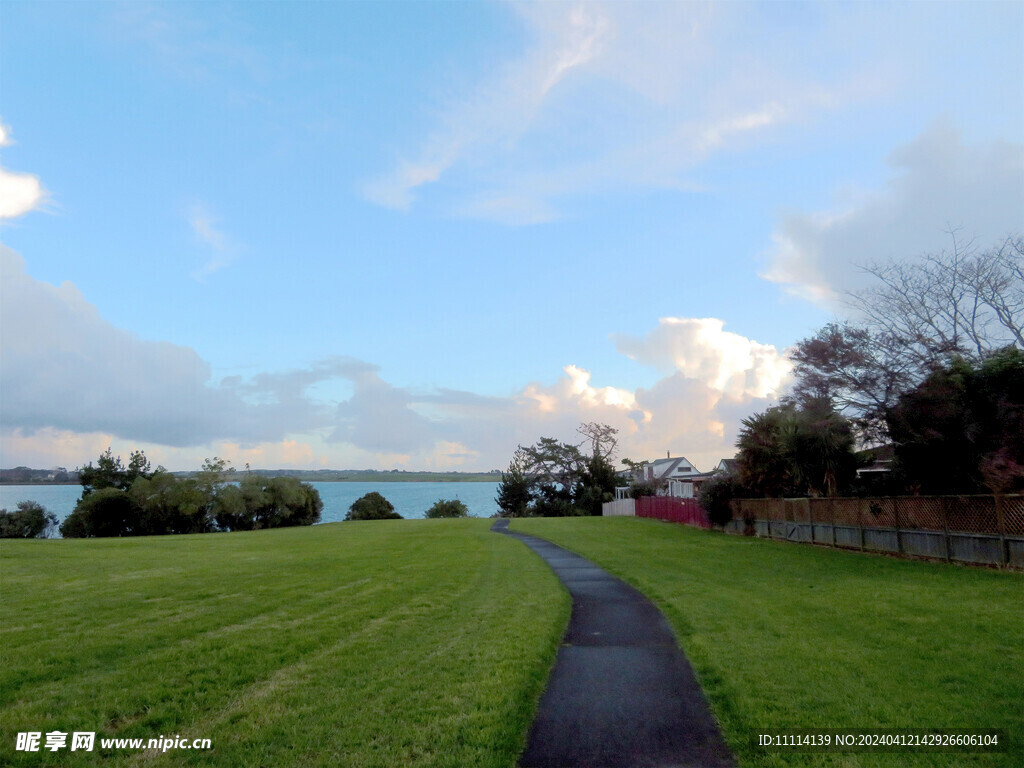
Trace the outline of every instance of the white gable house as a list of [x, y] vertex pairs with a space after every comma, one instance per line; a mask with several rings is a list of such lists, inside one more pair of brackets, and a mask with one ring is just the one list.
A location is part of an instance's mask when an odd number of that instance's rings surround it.
[[[692, 478], [702, 476], [698, 469], [684, 457], [673, 458], [669, 455], [668, 457], [647, 462], [642, 467], [639, 476], [633, 475], [630, 479], [637, 482], [648, 483], [655, 486], [657, 495], [681, 498], [693, 498], [695, 489]], [[618, 488], [616, 494], [617, 498], [628, 498], [628, 488]]]

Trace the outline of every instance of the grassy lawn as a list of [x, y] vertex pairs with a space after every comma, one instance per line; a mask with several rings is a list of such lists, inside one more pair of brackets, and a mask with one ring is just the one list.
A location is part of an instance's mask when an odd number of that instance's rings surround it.
[[[541, 536], [587, 557], [642, 590], [662, 608], [702, 682], [732, 748], [745, 766], [1024, 765], [1024, 575], [910, 561], [706, 532], [674, 524], [631, 518], [516, 519], [512, 529]], [[1004, 729], [1011, 749], [1000, 754], [786, 754], [761, 752], [750, 742], [757, 734], [797, 728], [902, 730], [911, 728]]]
[[[568, 618], [569, 599], [545, 565], [517, 541], [488, 532], [490, 520], [361, 522], [261, 532], [110, 540], [2, 541], [0, 554], [0, 765], [52, 765], [385, 766], [513, 766]], [[96, 731], [97, 751], [14, 752], [17, 731]], [[99, 738], [178, 736], [212, 739], [212, 751], [100, 752]]]

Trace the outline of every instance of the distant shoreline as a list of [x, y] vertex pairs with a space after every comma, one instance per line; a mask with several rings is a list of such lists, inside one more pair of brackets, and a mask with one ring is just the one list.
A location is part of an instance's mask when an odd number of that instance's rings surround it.
[[[501, 482], [501, 473], [449, 473], [368, 471], [265, 470], [252, 470], [250, 474], [262, 477], [272, 477], [285, 476], [294, 477], [304, 482], [378, 482], [382, 483], [435, 482]], [[76, 480], [58, 481], [39, 479], [15, 479], [1, 478], [0, 482], [1, 486], [29, 486], [80, 485]], [[225, 480], [232, 482], [238, 481], [245, 477], [245, 471], [225, 474]], [[197, 472], [174, 472], [170, 474], [180, 477], [195, 477]]]

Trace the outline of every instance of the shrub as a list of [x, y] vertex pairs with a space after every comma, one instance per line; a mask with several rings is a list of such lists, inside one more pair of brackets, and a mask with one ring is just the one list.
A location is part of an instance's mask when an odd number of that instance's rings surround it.
[[66, 538], [111, 537], [135, 535], [139, 526], [140, 518], [139, 510], [126, 491], [111, 486], [94, 491], [80, 500], [73, 511], [60, 526], [61, 534]]
[[9, 512], [5, 509], [0, 510], [0, 538], [46, 538], [57, 525], [57, 519], [55, 515], [49, 512], [41, 505], [32, 501], [22, 501], [17, 503], [16, 511]]
[[468, 516], [468, 507], [460, 500], [438, 500], [423, 515], [427, 518], [463, 518]]
[[630, 497], [634, 499], [656, 495], [657, 489], [653, 483], [643, 482], [638, 481], [631, 484], [629, 492]]
[[731, 521], [732, 517], [731, 501], [737, 497], [739, 486], [737, 481], [733, 476], [726, 474], [710, 479], [702, 484], [699, 493], [699, 502], [706, 512], [712, 524], [719, 527], [723, 527]]
[[269, 502], [264, 508], [260, 527], [271, 528], [305, 525], [312, 525], [320, 520], [323, 504], [318, 491], [309, 484], [292, 477], [275, 477], [266, 482], [264, 492]]
[[402, 519], [402, 516], [396, 513], [392, 504], [378, 492], [370, 492], [353, 503], [345, 517], [345, 521], [356, 520]]

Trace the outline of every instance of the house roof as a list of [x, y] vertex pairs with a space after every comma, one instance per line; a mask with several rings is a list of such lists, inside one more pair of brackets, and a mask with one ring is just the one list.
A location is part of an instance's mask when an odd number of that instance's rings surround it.
[[696, 468], [689, 460], [681, 456], [680, 457], [659, 459], [648, 462], [646, 466], [650, 468], [650, 473], [656, 478], [667, 478], [682, 464], [693, 468], [696, 473]]

